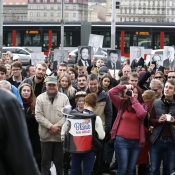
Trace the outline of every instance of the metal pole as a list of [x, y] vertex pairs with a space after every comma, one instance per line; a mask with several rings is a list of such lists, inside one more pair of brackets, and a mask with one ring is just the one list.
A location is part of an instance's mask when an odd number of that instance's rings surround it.
[[2, 54], [3, 38], [3, 0], [0, 0], [0, 58]]
[[115, 47], [115, 32], [116, 34], [115, 30], [116, 31], [115, 27], [116, 15], [116, 0], [112, 0], [112, 13], [111, 18], [112, 16], [111, 23], [111, 49], [113, 49], [114, 51]]
[[62, 14], [61, 25], [61, 48], [63, 51], [64, 47], [64, 0], [62, 0], [62, 2], [61, 6], [62, 4], [61, 9]]

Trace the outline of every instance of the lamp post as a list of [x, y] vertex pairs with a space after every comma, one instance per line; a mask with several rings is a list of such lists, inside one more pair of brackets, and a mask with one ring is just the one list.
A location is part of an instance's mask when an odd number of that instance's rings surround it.
[[3, 0], [0, 0], [0, 57], [2, 55], [2, 51], [3, 41]]
[[112, 12], [111, 19], [112, 17], [111, 22], [111, 49], [113, 49], [114, 51], [115, 47], [115, 32], [116, 32], [115, 28], [116, 14], [116, 0], [112, 0]]
[[64, 0], [62, 0], [61, 7], [62, 16], [61, 23], [61, 48], [63, 51], [64, 47]]

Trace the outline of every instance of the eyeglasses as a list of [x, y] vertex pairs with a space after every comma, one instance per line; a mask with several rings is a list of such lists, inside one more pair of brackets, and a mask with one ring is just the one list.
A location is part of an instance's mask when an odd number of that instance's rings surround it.
[[158, 76], [153, 78], [158, 79], [163, 78], [160, 76]]
[[13, 73], [15, 71], [20, 71], [22, 69], [12, 69]]
[[175, 76], [168, 76], [168, 80], [169, 79], [173, 78], [174, 80]]
[[153, 90], [155, 92], [159, 89], [150, 89]]

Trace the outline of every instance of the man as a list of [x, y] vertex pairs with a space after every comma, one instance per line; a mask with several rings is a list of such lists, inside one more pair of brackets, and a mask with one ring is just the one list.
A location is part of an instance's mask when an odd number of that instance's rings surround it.
[[45, 84], [44, 80], [46, 75], [47, 66], [46, 63], [42, 62], [40, 63], [38, 63], [37, 67], [36, 65], [35, 75], [31, 77], [24, 79], [24, 81], [20, 84], [26, 83], [30, 84], [33, 90], [36, 97], [42, 93], [45, 92]]
[[5, 61], [4, 64], [11, 64], [12, 62], [11, 58], [9, 57], [11, 56], [6, 55]]
[[77, 88], [75, 88], [79, 91], [86, 91], [88, 87], [87, 76], [88, 75], [83, 74], [79, 74], [81, 75], [78, 75], [77, 79], [78, 85], [77, 83]]
[[101, 40], [99, 36], [95, 36], [93, 37], [92, 37], [91, 41], [92, 45], [91, 54], [94, 55], [103, 55], [102, 50], [103, 49], [99, 46], [102, 45], [100, 41]]
[[78, 65], [81, 66], [87, 66], [85, 67], [91, 66], [91, 61], [89, 48], [87, 47], [82, 47], [80, 50], [80, 59], [78, 61]]
[[22, 76], [21, 72], [22, 74], [22, 67], [21, 63], [17, 62], [15, 62], [11, 65], [12, 75], [12, 76], [6, 80], [8, 81], [17, 88], [18, 88], [18, 87], [23, 80], [26, 79]]
[[26, 125], [25, 117], [20, 105], [17, 100], [13, 95], [7, 91], [0, 88], [0, 98], [3, 103], [0, 104], [0, 141], [0, 174], [3, 175], [12, 175], [10, 174], [19, 175], [40, 175], [40, 174], [33, 156], [32, 148], [31, 146], [29, 137]]
[[175, 81], [175, 71], [170, 71], [167, 76], [168, 81], [169, 80], [171, 80]]
[[43, 93], [37, 97], [35, 111], [36, 116], [35, 114], [36, 119], [39, 124], [39, 133], [41, 144], [41, 150], [42, 160], [41, 165], [42, 175], [46, 175], [50, 174], [51, 161], [53, 160], [54, 164], [56, 168], [57, 175], [62, 175], [63, 167], [63, 143], [61, 140], [61, 128], [65, 120], [63, 115], [61, 111], [66, 105], [70, 106], [69, 100], [67, 96], [65, 94], [58, 92], [58, 84], [57, 77], [49, 76], [45, 78], [46, 88], [46, 92]]
[[54, 58], [53, 64], [53, 68], [54, 70], [57, 66], [58, 65], [61, 63], [63, 63], [67, 64], [67, 62], [65, 60], [64, 52], [60, 51], [59, 51], [55, 53]]
[[[97, 95], [97, 103], [96, 107], [94, 111], [95, 114], [101, 117], [103, 125], [104, 125], [106, 135], [104, 140], [101, 142], [103, 145], [104, 147], [104, 142], [109, 140], [110, 134], [112, 119], [113, 114], [112, 107], [112, 103], [108, 95], [102, 88], [97, 85], [99, 84], [98, 77], [94, 74], [90, 74], [88, 80], [88, 85], [87, 94], [90, 93], [96, 93]], [[94, 166], [94, 175], [102, 175], [103, 173], [103, 151], [100, 156], [101, 156], [97, 162], [96, 163], [98, 164]]]
[[[150, 175], [160, 174], [160, 167], [162, 158], [164, 154], [165, 153], [166, 153], [167, 163], [167, 174], [172, 174], [175, 170], [175, 127], [174, 129], [175, 123], [175, 104], [174, 100], [175, 100], [174, 96], [175, 92], [175, 82], [171, 80], [168, 80], [165, 85], [164, 90], [164, 96], [160, 99], [155, 100], [150, 116], [150, 126], [154, 126], [151, 137], [150, 137], [152, 144], [150, 152], [151, 164]], [[168, 118], [167, 118], [166, 114], [170, 114], [169, 120]]]
[[163, 86], [161, 81], [157, 79], [153, 79], [150, 84], [150, 89], [154, 91], [155, 91], [155, 97], [157, 98], [161, 98], [162, 96], [162, 94]]
[[174, 54], [175, 54], [174, 47], [168, 47], [168, 54], [167, 52], [168, 58], [163, 61], [163, 66], [166, 67], [170, 67], [174, 68], [175, 67], [175, 63]]
[[67, 64], [63, 63], [60, 63], [57, 67], [57, 78], [59, 78], [61, 74], [61, 73], [69, 71], [68, 70]]
[[[10, 87], [11, 92], [15, 95], [22, 107], [23, 107], [23, 103], [21, 97], [17, 88], [13, 85], [11, 85], [11, 89]], [[6, 71], [7, 73], [6, 67], [4, 65], [0, 65], [0, 81], [1, 81], [5, 80], [6, 76]]]
[[137, 47], [134, 49], [134, 51], [135, 57], [132, 62], [131, 65], [132, 71], [134, 68], [134, 71], [136, 67], [141, 66], [143, 67], [144, 65], [144, 60], [141, 56], [141, 48]]
[[11, 92], [12, 91], [10, 82], [9, 82], [5, 80], [1, 80], [0, 83], [0, 87], [5, 89]]
[[35, 66], [31, 65], [28, 65], [26, 68], [26, 78], [28, 78], [35, 75], [35, 68], [36, 70]]
[[107, 63], [107, 67], [110, 69], [114, 69], [112, 70], [117, 69], [121, 69], [121, 62], [119, 60], [119, 56], [116, 50], [113, 50], [109, 51], [109, 61]]
[[129, 65], [125, 65], [122, 69], [122, 72], [123, 76], [128, 76], [131, 71], [131, 67]]
[[152, 64], [153, 64], [157, 65], [155, 67], [155, 69], [158, 69], [161, 65], [160, 66], [161, 62], [161, 56], [157, 55], [154, 55], [152, 58]]
[[128, 81], [131, 85], [136, 86], [137, 86], [138, 82], [139, 76], [137, 72], [131, 72], [129, 75], [129, 81]]

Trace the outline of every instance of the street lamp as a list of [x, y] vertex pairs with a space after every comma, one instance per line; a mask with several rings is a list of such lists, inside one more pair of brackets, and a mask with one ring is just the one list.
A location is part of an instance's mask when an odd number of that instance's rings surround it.
[[62, 18], [60, 22], [61, 24], [61, 48], [63, 51], [64, 47], [64, 0], [62, 0], [61, 6]]
[[3, 0], [0, 0], [0, 13], [1, 11], [0, 16], [0, 57], [2, 55], [2, 51], [3, 41], [3, 12], [2, 14], [3, 10]]

